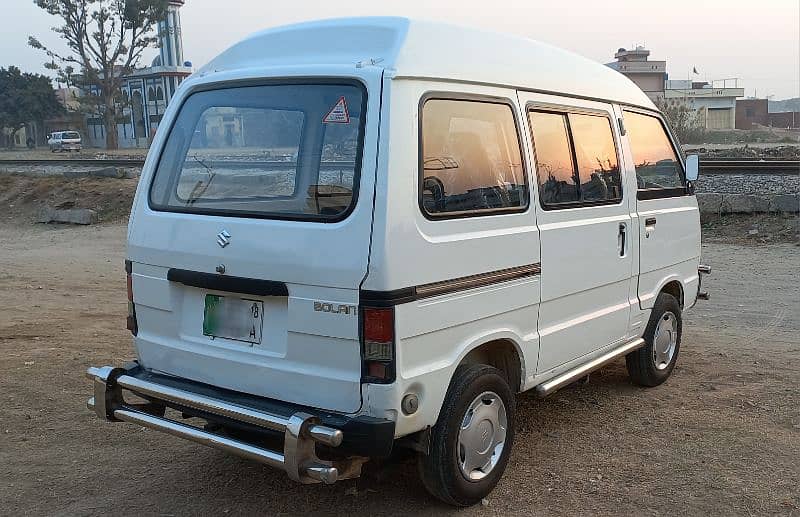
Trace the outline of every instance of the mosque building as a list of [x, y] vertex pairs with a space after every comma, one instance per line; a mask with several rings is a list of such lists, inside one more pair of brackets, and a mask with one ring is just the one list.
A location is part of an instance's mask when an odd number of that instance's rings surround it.
[[[169, 0], [166, 18], [158, 23], [158, 31], [160, 52], [148, 67], [136, 69], [125, 77], [121, 88], [123, 97], [127, 100], [128, 106], [123, 111], [124, 120], [117, 125], [120, 148], [148, 147], [168, 105], [181, 82], [192, 73], [192, 64], [184, 60], [179, 9], [183, 6], [185, 0]], [[106, 137], [102, 117], [91, 117], [86, 120], [86, 134], [83, 141], [90, 146], [105, 147]], [[98, 94], [99, 87], [90, 84], [87, 93]]]

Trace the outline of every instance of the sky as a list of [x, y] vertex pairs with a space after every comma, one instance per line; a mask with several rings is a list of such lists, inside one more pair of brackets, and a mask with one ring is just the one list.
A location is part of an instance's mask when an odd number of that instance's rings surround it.
[[[383, 0], [368, 2], [364, 0], [187, 0], [181, 11], [185, 57], [197, 68], [242, 37], [261, 29], [305, 20], [346, 16], [397, 15], [439, 20], [534, 38], [572, 51], [600, 62], [611, 62], [618, 47], [630, 48], [640, 43], [651, 51], [650, 59], [666, 61], [670, 79], [686, 79], [690, 70], [697, 68], [696, 80], [738, 78], [746, 96], [774, 96], [775, 100], [800, 96], [800, 0], [671, 0], [667, 2], [648, 0], [483, 0]], [[34, 35], [53, 48], [64, 49], [58, 38], [50, 29], [59, 22], [34, 5], [33, 0], [0, 0], [3, 7], [0, 19], [0, 67], [15, 65], [26, 71], [45, 73], [43, 54], [27, 46], [27, 35]], [[157, 52], [153, 49], [148, 55], [148, 62]]]

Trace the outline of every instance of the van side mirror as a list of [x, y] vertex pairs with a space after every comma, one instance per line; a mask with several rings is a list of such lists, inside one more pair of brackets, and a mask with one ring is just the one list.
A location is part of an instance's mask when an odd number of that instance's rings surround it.
[[697, 180], [699, 173], [699, 159], [698, 155], [688, 155], [686, 158], [686, 181], [693, 182]]

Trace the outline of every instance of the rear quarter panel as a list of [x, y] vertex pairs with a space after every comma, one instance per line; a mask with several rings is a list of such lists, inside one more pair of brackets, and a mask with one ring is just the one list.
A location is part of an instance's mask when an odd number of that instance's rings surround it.
[[[540, 262], [539, 237], [532, 200], [526, 212], [457, 219], [429, 220], [423, 215], [418, 204], [419, 173], [418, 152], [420, 99], [431, 91], [483, 95], [511, 101], [521, 130], [521, 115], [514, 90], [480, 86], [402, 79], [391, 82], [387, 148], [381, 148], [381, 162], [377, 179], [374, 225], [369, 270], [363, 289], [385, 291], [447, 280]], [[390, 386], [369, 385], [367, 399], [375, 412], [387, 411], [397, 418], [396, 434], [400, 436], [434, 424], [455, 368], [470, 350], [489, 341], [501, 339], [513, 344], [523, 366], [523, 381], [535, 373], [538, 356], [537, 318], [540, 292], [538, 276], [521, 279], [398, 305], [395, 310], [396, 320], [397, 382]], [[420, 394], [420, 408], [414, 415], [406, 416], [390, 409], [399, 407], [403, 394], [411, 390]], [[520, 148], [527, 162], [527, 143], [523, 137]]]

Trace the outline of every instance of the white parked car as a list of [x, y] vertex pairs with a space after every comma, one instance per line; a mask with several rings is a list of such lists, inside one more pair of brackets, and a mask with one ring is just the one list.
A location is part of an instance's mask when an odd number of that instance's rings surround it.
[[59, 131], [51, 133], [51, 134], [48, 140], [48, 145], [52, 153], [53, 152], [61, 152], [80, 151], [82, 147], [82, 140], [80, 134], [76, 131]]
[[[681, 344], [683, 311], [694, 305], [700, 290], [700, 223], [691, 183], [697, 176], [697, 157], [684, 160], [661, 115], [640, 88], [608, 67], [534, 41], [440, 24], [396, 18], [362, 18], [307, 23], [260, 32], [231, 47], [182, 84], [159, 129], [141, 177], [128, 229], [128, 328], [132, 331], [137, 361], [127, 366], [90, 368], [96, 391], [88, 405], [102, 418], [152, 428], [283, 469], [294, 481], [330, 483], [358, 475], [363, 461], [389, 455], [395, 446], [418, 450], [421, 476], [430, 493], [453, 505], [473, 505], [492, 490], [506, 468], [515, 433], [515, 396], [530, 389], [543, 397], [615, 359], [625, 357], [632, 382], [643, 387], [661, 385], [673, 371]], [[131, 402], [130, 393], [146, 399], [146, 404]]]

